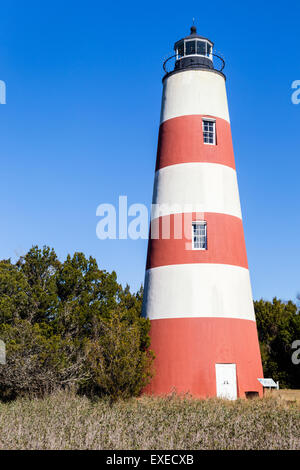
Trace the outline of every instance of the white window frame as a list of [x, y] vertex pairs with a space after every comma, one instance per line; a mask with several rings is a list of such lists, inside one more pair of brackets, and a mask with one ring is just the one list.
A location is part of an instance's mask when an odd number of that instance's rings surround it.
[[[192, 250], [201, 251], [206, 251], [207, 249], [207, 222], [203, 220], [199, 220], [197, 221], [192, 221], [192, 229], [191, 227], [192, 233]], [[205, 227], [205, 247], [195, 247], [194, 244], [194, 225], [200, 225]]]
[[[210, 41], [196, 38], [194, 39], [192, 39], [184, 40], [184, 56], [181, 57], [185, 57], [196, 56], [206, 57], [212, 60], [212, 55], [213, 45]], [[186, 42], [196, 41], [197, 43], [198, 41], [203, 42], [206, 44], [205, 50], [205, 54], [186, 54]], [[207, 47], [208, 43], [211, 47], [211, 53], [209, 54], [207, 54]], [[176, 50], [176, 54], [178, 57], [178, 47]], [[196, 44], [196, 48], [197, 50], [197, 46]]]
[[[208, 117], [203, 117], [202, 121], [202, 125], [203, 141], [205, 145], [216, 145], [216, 120]], [[213, 123], [213, 142], [205, 142], [204, 137], [204, 132], [207, 132], [205, 131], [204, 130], [204, 124], [205, 122], [209, 122]]]
[[[184, 55], [180, 57], [180, 59], [184, 57], [198, 56], [210, 58], [208, 59], [213, 60], [213, 45], [210, 41], [197, 38], [194, 39], [190, 39], [186, 40], [183, 41], [184, 53]], [[186, 52], [186, 43], [191, 41], [194, 41], [199, 42], [197, 41], [205, 42], [206, 46], [205, 50], [205, 54], [191, 54], [187, 55]], [[207, 55], [208, 43], [211, 47], [211, 53]], [[178, 47], [177, 47], [175, 52], [176, 54], [176, 60], [178, 60], [179, 58], [178, 51]], [[196, 47], [197, 49], [197, 44]]]

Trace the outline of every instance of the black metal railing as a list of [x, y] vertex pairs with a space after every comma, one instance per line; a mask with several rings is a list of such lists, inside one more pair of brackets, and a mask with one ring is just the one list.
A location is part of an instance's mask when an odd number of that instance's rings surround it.
[[[209, 55], [211, 56], [202, 56], [204, 57], [202, 58], [210, 59], [210, 57], [213, 56], [212, 65], [195, 63], [191, 63], [183, 66], [185, 67], [183, 68], [204, 68], [216, 70], [220, 72], [222, 72], [225, 66], [225, 60], [220, 56], [216, 54], [213, 53]], [[176, 55], [173, 55], [166, 59], [163, 64], [163, 68], [166, 74], [167, 74], [175, 70]], [[171, 66], [172, 62], [168, 62], [172, 60], [173, 58], [174, 66], [173, 64], [173, 69], [171, 71]], [[183, 56], [180, 60], [185, 59], [183, 58], [187, 58], [190, 56]], [[180, 67], [178, 67], [178, 70], [180, 70]], [[166, 66], [168, 65], [169, 67]]]

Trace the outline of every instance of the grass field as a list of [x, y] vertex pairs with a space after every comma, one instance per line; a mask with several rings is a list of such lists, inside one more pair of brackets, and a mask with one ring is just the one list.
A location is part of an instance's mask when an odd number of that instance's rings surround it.
[[263, 399], [243, 400], [232, 402], [217, 399], [201, 400], [171, 397], [162, 399], [145, 397], [120, 402], [110, 405], [108, 401], [100, 400], [93, 402], [85, 397], [79, 397], [69, 393], [61, 392], [43, 399], [19, 399], [13, 402], [0, 404], [0, 449], [176, 449], [300, 449], [300, 408], [294, 399], [291, 403], [277, 393]]
[[271, 396], [282, 399], [288, 402], [296, 402], [300, 407], [300, 390], [287, 390], [281, 389], [283, 390], [271, 390], [273, 391], [269, 392], [269, 396]]

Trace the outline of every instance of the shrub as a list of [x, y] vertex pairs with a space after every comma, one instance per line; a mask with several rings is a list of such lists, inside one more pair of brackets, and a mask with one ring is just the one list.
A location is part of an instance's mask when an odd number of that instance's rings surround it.
[[0, 367], [0, 398], [9, 398], [27, 394], [41, 395], [71, 385], [89, 392], [93, 391], [102, 394], [107, 394], [114, 398], [118, 396], [129, 396], [138, 394], [150, 376], [152, 356], [147, 350], [149, 343], [149, 321], [141, 317], [142, 290], [132, 295], [128, 286], [124, 289], [117, 282], [115, 272], [110, 273], [99, 269], [96, 260], [91, 257], [87, 259], [82, 253], [75, 253], [71, 258], [69, 254], [63, 264], [58, 260], [54, 251], [47, 247], [41, 249], [34, 247], [14, 264], [9, 260], [0, 261], [0, 338], [6, 343], [7, 355], [7, 364]]
[[146, 384], [151, 376], [151, 363], [153, 356], [150, 351], [140, 349], [141, 339], [141, 332], [138, 323], [130, 323], [121, 312], [116, 312], [107, 320], [101, 320], [99, 327], [99, 339], [90, 342], [88, 346], [88, 367], [92, 374], [91, 382], [93, 389], [100, 392], [109, 395], [113, 401], [120, 397], [125, 398], [138, 395], [141, 390]]
[[0, 394], [3, 399], [10, 399], [25, 395], [35, 395], [40, 396], [52, 392], [58, 388], [67, 385], [75, 385], [88, 378], [89, 374], [85, 366], [85, 358], [80, 348], [74, 348], [74, 342], [62, 339], [59, 335], [53, 334], [50, 327], [44, 324], [32, 324], [27, 320], [18, 320], [12, 325], [0, 325], [0, 337], [6, 342], [7, 360], [6, 365], [0, 367]]
[[281, 388], [300, 388], [300, 366], [292, 363], [292, 353], [293, 355], [292, 345], [293, 341], [300, 339], [300, 316], [296, 305], [290, 301], [285, 303], [275, 298], [271, 302], [262, 300], [254, 302], [257, 323], [258, 333], [260, 343], [264, 373], [266, 377], [271, 377], [275, 380], [280, 382]]

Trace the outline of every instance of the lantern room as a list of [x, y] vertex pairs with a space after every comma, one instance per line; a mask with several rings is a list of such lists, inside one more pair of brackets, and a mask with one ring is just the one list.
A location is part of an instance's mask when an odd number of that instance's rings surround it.
[[199, 68], [200, 67], [214, 69], [213, 60], [213, 43], [209, 40], [197, 34], [196, 26], [195, 28], [194, 24], [191, 28], [191, 32], [190, 35], [176, 42], [174, 46], [175, 55], [176, 59], [175, 66], [175, 70], [193, 67]]

